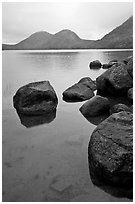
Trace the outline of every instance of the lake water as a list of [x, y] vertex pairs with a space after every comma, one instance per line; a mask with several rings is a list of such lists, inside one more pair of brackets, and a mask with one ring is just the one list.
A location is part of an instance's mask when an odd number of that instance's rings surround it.
[[[88, 145], [92, 131], [97, 127], [85, 119], [79, 111], [80, 106], [85, 102], [73, 103], [67, 103], [62, 100], [62, 92], [67, 88], [77, 82], [83, 77], [90, 76], [93, 80], [106, 70], [101, 69], [99, 70], [90, 70], [89, 65], [90, 61], [97, 59], [104, 63], [108, 62], [113, 59], [120, 60], [133, 54], [132, 51], [93, 50], [89, 51], [77, 51], [52, 51], [48, 52], [38, 51], [4, 51], [2, 54], [2, 79], [3, 99], [2, 97], [3, 109], [2, 123], [3, 129], [3, 168], [3, 201], [21, 202], [30, 201], [32, 202], [37, 201], [41, 202], [52, 201], [79, 201], [100, 202], [131, 201], [127, 198], [125, 198], [117, 192], [117, 197], [113, 189], [105, 189], [94, 186], [90, 178], [88, 164]], [[49, 80], [56, 92], [59, 100], [56, 114], [50, 118], [45, 120], [43, 118], [31, 121], [27, 118], [21, 118], [22, 122], [13, 106], [13, 96], [21, 86], [32, 81]]]

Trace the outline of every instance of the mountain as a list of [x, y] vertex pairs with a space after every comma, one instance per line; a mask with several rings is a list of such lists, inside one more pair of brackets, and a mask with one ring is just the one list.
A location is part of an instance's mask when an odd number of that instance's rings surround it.
[[95, 40], [85, 40], [80, 38], [77, 34], [72, 31], [66, 29], [59, 32], [53, 35], [49, 33], [44, 31], [38, 32], [35, 33], [30, 36], [17, 44], [13, 45], [9, 45], [3, 44], [2, 47], [3, 50], [33, 50], [60, 49], [101, 49], [105, 48], [107, 49], [112, 48], [116, 49], [120, 48], [122, 49], [129, 48], [133, 48], [133, 17], [131, 17], [121, 25], [113, 30], [102, 38], [102, 39], [94, 41]]
[[133, 17], [131, 17], [121, 25], [113, 30], [102, 38], [101, 40], [97, 41], [97, 46], [100, 48], [114, 48], [112, 49], [118, 48], [116, 49], [121, 48], [133, 48]]

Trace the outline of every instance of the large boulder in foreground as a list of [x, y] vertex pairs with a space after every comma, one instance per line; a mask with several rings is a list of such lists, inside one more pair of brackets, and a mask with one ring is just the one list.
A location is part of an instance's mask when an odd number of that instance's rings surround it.
[[88, 150], [89, 166], [91, 174], [93, 171], [99, 179], [105, 181], [103, 182], [109, 183], [112, 185], [121, 186], [128, 189], [133, 187], [133, 115], [132, 113], [123, 111], [124, 112], [115, 113], [113, 114], [97, 126], [97, 127], [92, 134], [90, 140]]
[[117, 104], [113, 106], [112, 106], [110, 110], [110, 114], [117, 113], [122, 111], [131, 112], [131, 108], [130, 108], [124, 104]]
[[30, 115], [39, 115], [48, 113], [53, 112], [56, 108], [58, 103], [58, 99], [54, 90], [49, 81], [39, 81], [41, 82], [36, 82], [30, 83], [22, 87], [18, 90], [13, 98], [14, 106], [18, 112], [23, 114]]
[[98, 60], [97, 60], [90, 62], [90, 66], [89, 64], [90, 69], [100, 69], [102, 65], [100, 61]]
[[80, 112], [86, 117], [98, 116], [102, 114], [107, 113], [109, 111], [110, 105], [109, 101], [106, 97], [102, 97], [98, 95], [97, 95], [93, 97], [82, 105], [80, 109]]
[[87, 100], [94, 96], [94, 92], [92, 91], [96, 90], [96, 85], [92, 79], [88, 77], [84, 77], [86, 78], [83, 78], [77, 83], [67, 89], [63, 92], [63, 100], [67, 101], [68, 102], [78, 102], [82, 101]]
[[133, 81], [127, 70], [126, 65], [121, 64], [120, 66], [115, 66], [115, 65], [106, 71], [101, 75], [97, 78], [96, 77], [97, 92], [103, 95], [127, 95], [127, 93], [128, 89], [133, 87]]

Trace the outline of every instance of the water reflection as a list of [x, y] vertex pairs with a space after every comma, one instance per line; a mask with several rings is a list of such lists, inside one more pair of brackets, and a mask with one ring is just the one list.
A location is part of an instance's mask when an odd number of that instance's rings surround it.
[[118, 197], [120, 198], [125, 197], [129, 199], [132, 199], [133, 197], [133, 187], [127, 187], [125, 186], [121, 187], [115, 186], [111, 184], [107, 183], [107, 181], [106, 181], [102, 178], [96, 175], [95, 171], [93, 170], [91, 165], [89, 163], [89, 171], [91, 180], [94, 185], [100, 188], [104, 191], [108, 193], [113, 196]]
[[105, 119], [109, 117], [109, 113], [106, 113], [106, 114], [98, 116], [89, 117], [85, 116], [82, 114], [89, 122], [97, 126], [99, 124], [105, 120]]
[[36, 116], [29, 116], [22, 114], [17, 111], [16, 111], [19, 117], [21, 124], [27, 128], [30, 128], [36, 126], [45, 124], [50, 123], [56, 118], [56, 108], [54, 111], [44, 115]]
[[44, 67], [42, 68], [49, 70], [47, 69], [52, 69], [54, 66], [56, 70], [57, 66], [59, 69], [70, 70], [77, 68], [79, 67], [74, 66], [79, 62], [77, 61], [81, 59], [79, 57], [80, 53], [78, 52], [63, 52], [59, 53], [55, 52], [54, 53], [38, 52], [23, 52], [18, 54], [23, 55], [28, 62], [33, 64], [34, 66], [37, 65], [37, 67]]

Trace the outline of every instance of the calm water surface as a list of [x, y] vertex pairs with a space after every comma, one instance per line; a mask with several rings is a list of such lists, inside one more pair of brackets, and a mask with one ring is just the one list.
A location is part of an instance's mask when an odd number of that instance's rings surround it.
[[[130, 200], [115, 194], [112, 189], [108, 191], [93, 185], [89, 174], [87, 154], [88, 148], [88, 143], [92, 132], [96, 126], [85, 119], [79, 111], [79, 107], [84, 103], [67, 103], [62, 100], [62, 92], [67, 88], [78, 81], [83, 77], [89, 76], [94, 80], [105, 70], [89, 70], [89, 62], [98, 58], [103, 64], [113, 59], [119, 60], [132, 55], [132, 51], [101, 51], [74, 51], [66, 52], [16, 51], [4, 51], [3, 54], [3, 104], [3, 175], [3, 201], [56, 201], [87, 201], [91, 202], [98, 201], [108, 202], [123, 201], [130, 201]], [[57, 93], [59, 101], [56, 114], [47, 119], [41, 118], [20, 118], [13, 107], [13, 96], [19, 87], [33, 81], [39, 81], [42, 80], [49, 80]]]

